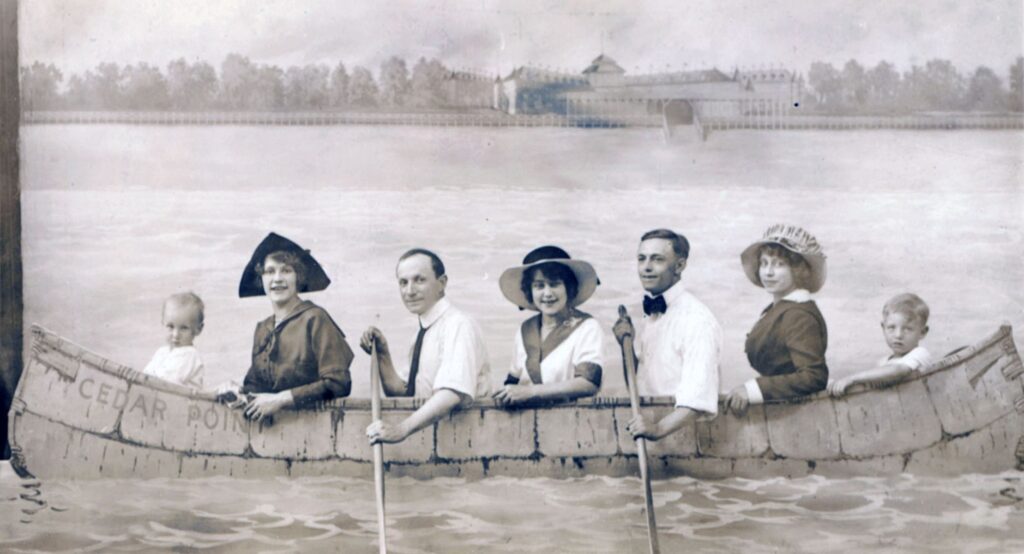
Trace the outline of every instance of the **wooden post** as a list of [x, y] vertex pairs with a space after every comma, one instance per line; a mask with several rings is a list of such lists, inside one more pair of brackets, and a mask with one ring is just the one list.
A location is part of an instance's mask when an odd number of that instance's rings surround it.
[[11, 457], [8, 442], [8, 414], [22, 367], [23, 328], [20, 190], [18, 149], [20, 114], [19, 69], [18, 65], [17, 0], [0, 0], [0, 460]]

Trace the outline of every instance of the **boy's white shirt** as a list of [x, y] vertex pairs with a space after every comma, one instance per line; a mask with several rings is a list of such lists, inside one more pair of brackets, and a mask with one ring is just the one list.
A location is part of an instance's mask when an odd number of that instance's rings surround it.
[[902, 365], [907, 367], [912, 370], [920, 370], [928, 366], [931, 362], [932, 358], [930, 353], [924, 347], [919, 345], [901, 357], [892, 355], [884, 357], [878, 363], [879, 366], [892, 365]]
[[198, 390], [203, 388], [203, 384], [205, 369], [200, 354], [194, 346], [185, 346], [173, 348], [165, 344], [158, 349], [143, 371], [143, 373]]

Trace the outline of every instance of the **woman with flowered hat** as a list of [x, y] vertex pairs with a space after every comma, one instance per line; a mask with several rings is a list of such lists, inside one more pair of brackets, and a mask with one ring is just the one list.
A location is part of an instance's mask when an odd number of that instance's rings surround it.
[[325, 290], [331, 282], [321, 266], [309, 252], [290, 240], [271, 232], [257, 247], [243, 272], [239, 287], [239, 297], [268, 296], [273, 314], [256, 325], [250, 367], [241, 388], [222, 387], [218, 392], [229, 397], [233, 394], [240, 399], [232, 405], [242, 405], [248, 418], [260, 421], [287, 407], [306, 405], [348, 395], [351, 387], [349, 367], [354, 357], [341, 330], [326, 311], [312, 302], [299, 298], [299, 293]]
[[752, 244], [741, 253], [741, 263], [748, 279], [772, 296], [772, 303], [764, 310], [747, 337], [745, 348], [750, 365], [761, 375], [733, 389], [727, 397], [726, 407], [738, 413], [744, 413], [748, 405], [809, 395], [825, 388], [828, 380], [828, 370], [825, 359], [827, 332], [825, 321], [811, 295], [821, 289], [826, 279], [826, 257], [815, 237], [800, 227], [789, 225], [773, 225], [767, 229], [762, 239]]
[[515, 353], [505, 385], [493, 397], [499, 405], [509, 407], [532, 401], [566, 400], [595, 395], [601, 387], [603, 332], [597, 321], [577, 308], [594, 293], [599, 282], [595, 269], [585, 261], [573, 259], [561, 248], [554, 246], [542, 246], [531, 251], [523, 260], [522, 265], [507, 269], [500, 277], [499, 284], [504, 296], [521, 309], [539, 312], [523, 322], [515, 337]]

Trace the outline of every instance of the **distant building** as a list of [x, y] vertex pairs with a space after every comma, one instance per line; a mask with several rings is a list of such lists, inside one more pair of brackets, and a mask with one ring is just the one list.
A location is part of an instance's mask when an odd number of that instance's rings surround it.
[[752, 71], [734, 70], [730, 75], [716, 69], [659, 73], [631, 76], [610, 57], [602, 53], [580, 75], [522, 66], [494, 83], [493, 108], [512, 114], [538, 114], [551, 113], [625, 124], [642, 122], [669, 117], [679, 122], [692, 122], [694, 116], [721, 117], [767, 113], [782, 114], [802, 98], [803, 79], [784, 69], [768, 69]]
[[493, 108], [494, 77], [478, 73], [466, 71], [449, 71], [444, 75], [445, 105], [452, 108]]

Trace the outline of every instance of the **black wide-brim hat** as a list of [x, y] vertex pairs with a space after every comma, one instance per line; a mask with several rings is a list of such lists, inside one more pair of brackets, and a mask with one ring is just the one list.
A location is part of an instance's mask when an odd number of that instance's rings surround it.
[[537, 307], [528, 300], [520, 285], [525, 272], [541, 264], [554, 262], [563, 265], [573, 272], [579, 285], [576, 296], [568, 301], [567, 305], [572, 308], [580, 305], [592, 296], [600, 282], [592, 265], [584, 261], [570, 258], [569, 254], [559, 247], [550, 245], [537, 248], [526, 255], [522, 265], [505, 270], [499, 279], [499, 285], [502, 292], [507, 299], [522, 309], [538, 311]]
[[314, 292], [326, 289], [331, 282], [322, 267], [312, 256], [309, 251], [287, 238], [271, 232], [263, 240], [256, 248], [244, 270], [239, 285], [239, 298], [265, 295], [261, 277], [256, 271], [256, 266], [264, 261], [269, 254], [280, 251], [295, 253], [306, 267], [305, 283], [299, 283], [298, 292]]

